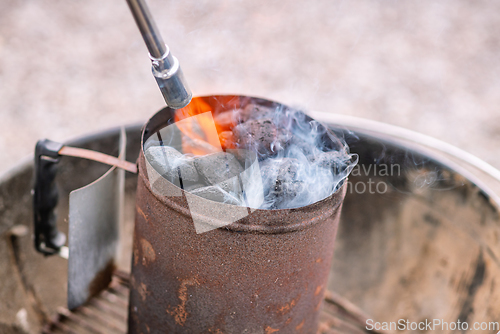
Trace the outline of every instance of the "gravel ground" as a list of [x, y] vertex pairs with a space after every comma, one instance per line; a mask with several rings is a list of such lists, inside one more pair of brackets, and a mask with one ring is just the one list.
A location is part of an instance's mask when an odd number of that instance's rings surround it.
[[[149, 4], [167, 43], [180, 61], [195, 95], [224, 93], [260, 96], [309, 109], [363, 117], [397, 125], [436, 137], [469, 151], [500, 168], [500, 113], [497, 109], [500, 105], [500, 1], [432, 0], [332, 0], [318, 1], [266, 0], [247, 1], [199, 0], [169, 1], [149, 0]], [[0, 8], [0, 173], [31, 153], [37, 139], [45, 137], [61, 141], [122, 124], [143, 121], [163, 106], [163, 101], [152, 76], [146, 50], [125, 1], [1, 0]]]

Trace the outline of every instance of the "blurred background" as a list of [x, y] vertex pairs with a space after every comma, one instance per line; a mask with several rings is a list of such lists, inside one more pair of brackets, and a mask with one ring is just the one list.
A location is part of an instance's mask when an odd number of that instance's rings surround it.
[[[220, 94], [241, 94], [263, 97], [301, 108], [362, 117], [401, 126], [441, 139], [474, 154], [500, 169], [500, 44], [500, 1], [482, 0], [328, 0], [322, 1], [276, 0], [234, 1], [216, 0], [147, 0], [167, 44], [180, 62], [189, 84], [195, 95]], [[125, 1], [25, 0], [1, 0], [0, 5], [0, 165], [1, 174], [22, 158], [32, 154], [36, 140], [43, 138], [62, 141], [119, 125], [144, 121], [165, 105], [151, 73], [147, 51]]]

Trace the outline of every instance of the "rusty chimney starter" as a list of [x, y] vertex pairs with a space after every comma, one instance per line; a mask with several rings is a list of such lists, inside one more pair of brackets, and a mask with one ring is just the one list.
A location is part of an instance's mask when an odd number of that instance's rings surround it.
[[[259, 333], [287, 332], [317, 333], [318, 319], [333, 254], [334, 244], [342, 205], [346, 190], [345, 183], [332, 196], [301, 208], [272, 210], [253, 209], [215, 202], [199, 197], [193, 206], [193, 196], [154, 173], [144, 154], [144, 142], [168, 124], [173, 123], [175, 110], [165, 108], [152, 117], [143, 128], [141, 152], [138, 159], [139, 176], [136, 200], [136, 220], [134, 236], [129, 317], [129, 334], [162, 332], [175, 333]], [[215, 113], [224, 103], [239, 106], [250, 101], [254, 103], [274, 103], [266, 100], [235, 96], [213, 96], [200, 99], [212, 107]], [[218, 220], [213, 218], [213, 214], [234, 215], [233, 223], [217, 228]], [[201, 233], [195, 223], [204, 220], [207, 226], [215, 225]], [[158, 189], [162, 189], [169, 196], [164, 196]], [[196, 211], [195, 207], [205, 209]]]

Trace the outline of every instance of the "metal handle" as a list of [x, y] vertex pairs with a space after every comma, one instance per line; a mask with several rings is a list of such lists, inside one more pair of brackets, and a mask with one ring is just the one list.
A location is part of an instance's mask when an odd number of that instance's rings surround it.
[[127, 2], [148, 49], [152, 63], [152, 70], [158, 85], [167, 104], [170, 108], [177, 109], [183, 108], [191, 102], [192, 94], [188, 87], [178, 61], [170, 52], [168, 47], [164, 42], [158, 29], [144, 0], [127, 0]]
[[57, 171], [57, 164], [62, 156], [67, 156], [83, 158], [99, 162], [120, 168], [132, 173], [137, 173], [137, 166], [134, 164], [121, 159], [98, 152], [84, 149], [65, 146], [63, 144], [45, 139], [37, 142], [35, 150], [35, 181], [33, 195], [34, 227], [35, 235], [34, 241], [36, 250], [46, 255], [51, 255], [58, 254], [67, 258], [64, 254], [64, 245], [66, 241], [66, 236], [57, 230], [55, 208], [58, 202], [58, 192], [55, 183], [55, 179]]
[[60, 159], [59, 151], [63, 145], [46, 139], [37, 142], [35, 150], [35, 181], [33, 197], [35, 243], [35, 247], [37, 251], [46, 255], [52, 255], [57, 254], [66, 241], [66, 237], [63, 233], [58, 231], [56, 226], [57, 218], [54, 210], [57, 205], [58, 199], [58, 192], [54, 181], [57, 173], [57, 164]]

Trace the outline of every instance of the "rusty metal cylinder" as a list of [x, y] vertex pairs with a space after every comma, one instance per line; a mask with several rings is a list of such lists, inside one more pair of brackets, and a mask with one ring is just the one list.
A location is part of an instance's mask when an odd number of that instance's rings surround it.
[[[326, 284], [333, 254], [334, 244], [342, 204], [346, 189], [345, 185], [332, 195], [316, 203], [296, 209], [264, 210], [252, 209], [242, 218], [229, 225], [201, 233], [196, 232], [186, 193], [179, 188], [177, 196], [161, 196], [155, 191], [148, 173], [147, 162], [142, 148], [138, 159], [139, 175], [136, 199], [136, 220], [134, 236], [129, 317], [129, 334], [153, 333], [316, 333]], [[146, 125], [143, 134], [143, 141], [162, 124], [169, 122], [173, 111], [166, 108], [153, 117]], [[213, 211], [226, 210], [229, 205], [205, 200]]]

